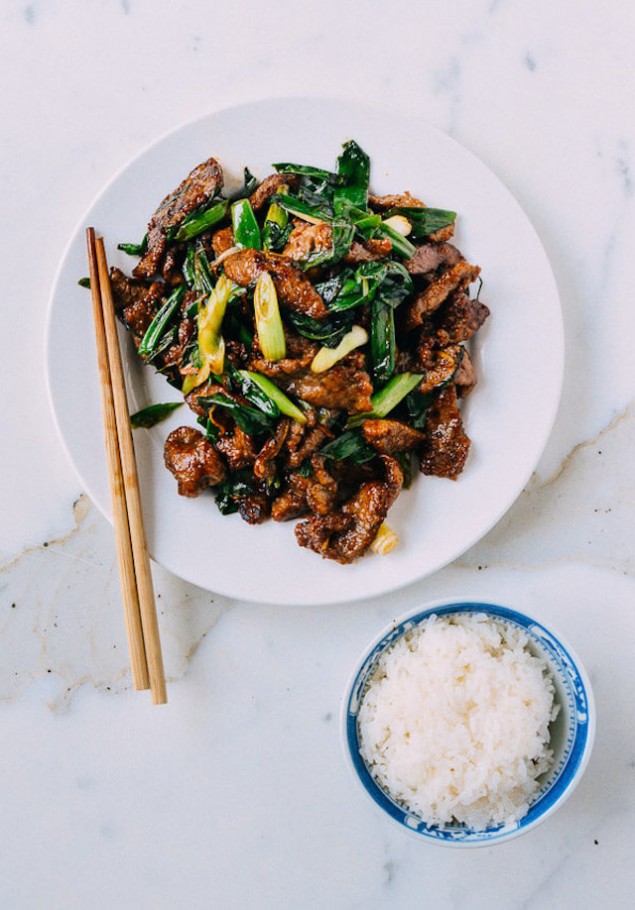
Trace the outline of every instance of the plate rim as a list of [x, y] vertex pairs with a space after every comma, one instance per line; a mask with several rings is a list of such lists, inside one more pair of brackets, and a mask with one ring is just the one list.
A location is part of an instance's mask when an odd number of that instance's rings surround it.
[[[566, 342], [561, 297], [555, 273], [538, 231], [529, 216], [505, 181], [468, 147], [424, 118], [419, 116], [415, 121], [418, 128], [437, 136], [441, 142], [449, 143], [478, 167], [484, 170], [509, 198], [527, 227], [543, 257], [552, 283], [555, 306], [550, 314], [557, 329], [557, 351], [552, 348], [555, 336], [551, 335], [553, 388], [548, 411], [543, 411], [543, 437], [530, 466], [517, 479], [504, 505], [462, 545], [460, 550], [417, 575], [409, 575], [403, 579], [395, 579], [372, 594], [350, 591], [339, 597], [313, 597], [309, 593], [300, 603], [296, 597], [286, 597], [283, 589], [277, 598], [253, 592], [249, 594], [236, 593], [232, 586], [215, 583], [213, 588], [175, 566], [164, 556], [159, 560], [149, 547], [152, 560], [185, 581], [209, 591], [242, 602], [293, 605], [301, 607], [350, 603], [392, 593], [422, 581], [451, 564], [480, 540], [504, 517], [518, 499], [540, 460], [551, 437], [562, 397], [566, 354]], [[275, 104], [296, 104], [310, 101], [354, 111], [358, 114], [385, 114], [405, 120], [409, 116], [404, 111], [391, 109], [379, 103], [319, 94], [256, 97], [213, 108], [166, 130], [148, 142], [136, 153], [116, 169], [84, 209], [65, 245], [52, 282], [48, 298], [44, 337], [45, 383], [47, 396], [56, 431], [74, 473], [83, 492], [112, 525], [112, 515], [103, 506], [80, 471], [62, 428], [52, 385], [51, 336], [56, 296], [61, 286], [65, 265], [95, 207], [125, 173], [154, 149], [183, 131], [196, 128], [208, 120], [241, 110]]]

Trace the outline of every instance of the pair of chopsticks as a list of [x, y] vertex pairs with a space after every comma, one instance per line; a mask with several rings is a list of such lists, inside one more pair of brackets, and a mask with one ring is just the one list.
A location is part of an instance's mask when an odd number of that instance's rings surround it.
[[86, 233], [104, 424], [118, 563], [134, 689], [141, 690], [150, 688], [153, 704], [165, 704], [167, 700], [163, 663], [151, 572], [144, 528], [137, 470], [115, 318], [115, 313], [103, 239], [96, 239], [94, 228], [89, 227]]

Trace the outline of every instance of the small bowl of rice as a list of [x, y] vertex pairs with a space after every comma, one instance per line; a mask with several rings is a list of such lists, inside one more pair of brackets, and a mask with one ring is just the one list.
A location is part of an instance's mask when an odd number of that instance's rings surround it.
[[436, 602], [393, 623], [369, 647], [356, 668], [344, 700], [342, 721], [345, 752], [355, 776], [376, 805], [401, 827], [425, 841], [460, 847], [493, 845], [525, 833], [554, 813], [573, 792], [589, 760], [595, 733], [594, 701], [587, 674], [569, 645], [543, 623], [506, 606], [475, 602]]

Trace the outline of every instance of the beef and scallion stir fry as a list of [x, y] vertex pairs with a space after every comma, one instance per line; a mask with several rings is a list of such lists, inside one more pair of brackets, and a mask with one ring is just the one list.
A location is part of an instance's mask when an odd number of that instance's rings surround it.
[[[387, 552], [397, 539], [385, 521], [392, 503], [418, 472], [456, 480], [463, 469], [471, 445], [461, 419], [460, 403], [476, 384], [475, 371], [465, 344], [489, 316], [489, 309], [469, 289], [480, 274], [452, 243], [456, 213], [429, 207], [408, 192], [381, 196], [370, 193], [370, 157], [353, 141], [347, 141], [333, 171], [292, 163], [273, 164], [275, 172], [259, 183], [246, 168], [243, 189], [231, 196], [224, 195], [222, 168], [213, 157], [197, 166], [154, 212], [142, 245], [122, 244], [120, 248], [140, 258], [130, 277], [113, 268], [110, 275], [118, 314], [131, 333], [140, 356], [180, 389], [193, 414], [192, 422], [171, 432], [165, 441], [165, 464], [177, 481], [180, 495], [194, 497], [211, 488], [222, 514], [237, 512], [249, 523], [294, 520], [297, 543], [339, 563], [349, 563], [368, 551]], [[146, 426], [163, 413], [161, 405], [137, 421]]]

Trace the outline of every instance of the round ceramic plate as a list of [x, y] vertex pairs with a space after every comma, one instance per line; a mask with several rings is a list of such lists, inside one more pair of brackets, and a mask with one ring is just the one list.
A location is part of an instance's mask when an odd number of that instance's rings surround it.
[[[456, 482], [420, 475], [391, 509], [389, 523], [399, 536], [399, 546], [385, 557], [369, 554], [349, 567], [330, 562], [296, 545], [292, 523], [249, 526], [237, 515], [222, 517], [210, 492], [194, 500], [178, 497], [174, 480], [163, 465], [163, 442], [170, 430], [184, 422], [196, 426], [194, 415], [184, 407], [154, 429], [134, 431], [150, 553], [158, 563], [196, 585], [231, 597], [262, 602], [300, 604], [343, 602], [391, 591], [438, 570], [470, 547], [499, 520], [523, 489], [545, 446], [559, 402], [563, 368], [563, 330], [557, 290], [547, 257], [531, 224], [509, 191], [479, 160], [449, 137], [422, 123], [391, 112], [341, 101], [289, 99], [255, 102], [216, 113], [183, 127], [152, 145], [114, 178], [90, 208], [70, 242], [52, 293], [47, 348], [49, 388], [56, 420], [71, 459], [88, 494], [106, 516], [111, 517], [91, 308], [89, 292], [76, 284], [87, 272], [84, 229], [91, 224], [104, 236], [109, 263], [129, 273], [136, 261], [115, 249], [120, 241], [139, 241], [156, 206], [196, 164], [212, 155], [223, 165], [227, 183], [240, 183], [245, 164], [261, 179], [271, 172], [271, 162], [286, 160], [333, 168], [343, 142], [352, 137], [371, 155], [371, 188], [378, 193], [410, 191], [432, 206], [458, 211], [455, 242], [469, 261], [482, 266], [482, 299], [493, 313], [476, 337], [473, 351], [480, 382], [463, 407], [463, 416], [473, 446], [464, 472]], [[131, 340], [121, 333], [131, 412], [149, 404], [178, 398], [178, 393], [136, 357]]]

